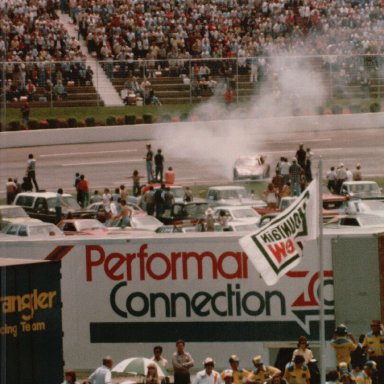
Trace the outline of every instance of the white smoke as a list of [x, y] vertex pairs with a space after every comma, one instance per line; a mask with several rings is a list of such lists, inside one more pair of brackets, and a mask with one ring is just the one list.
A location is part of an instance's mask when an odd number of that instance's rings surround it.
[[[268, 79], [258, 84], [259, 90], [250, 98], [249, 102], [241, 102], [236, 104], [236, 90], [234, 90], [234, 103], [228, 107], [224, 102], [224, 93], [225, 85], [219, 84], [214, 96], [210, 101], [202, 103], [195, 108], [191, 114], [197, 116], [199, 120], [217, 120], [212, 124], [186, 124], [175, 133], [162, 145], [166, 152], [178, 158], [182, 157], [194, 161], [200, 160], [206, 164], [207, 170], [224, 178], [231, 178], [234, 161], [239, 155], [262, 154], [262, 140], [266, 137], [273, 137], [275, 125], [272, 118], [270, 126], [262, 128], [257, 123], [259, 118], [311, 114], [316, 113], [316, 108], [324, 103], [326, 95], [325, 86], [320, 74], [311, 67], [308, 58], [282, 56], [268, 57]], [[254, 119], [254, 132], [250, 138], [249, 130], [244, 129], [244, 119]], [[276, 156], [276, 159], [266, 159], [272, 164], [281, 156]], [[157, 139], [161, 139], [160, 131]]]

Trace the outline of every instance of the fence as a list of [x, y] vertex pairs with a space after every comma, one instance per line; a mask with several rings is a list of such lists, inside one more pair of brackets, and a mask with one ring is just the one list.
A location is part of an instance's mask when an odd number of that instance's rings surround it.
[[322, 107], [330, 100], [349, 105], [350, 109], [361, 108], [361, 102], [376, 100], [379, 106], [384, 80], [384, 56], [376, 55], [344, 56], [326, 55], [328, 56], [290, 56], [242, 57], [222, 59], [166, 58], [159, 60], [147, 60], [125, 61], [121, 60], [61, 62], [0, 62], [1, 72], [0, 84], [2, 117], [3, 124], [7, 119], [7, 112], [13, 108], [20, 108], [24, 101], [29, 101], [30, 107], [56, 108], [61, 107], [100, 107], [107, 105], [113, 94], [118, 102], [114, 105], [176, 104], [185, 103], [199, 103], [211, 100], [221, 103], [246, 103], [250, 101], [254, 104], [263, 101], [291, 104], [290, 113], [298, 113], [310, 105], [317, 108]]

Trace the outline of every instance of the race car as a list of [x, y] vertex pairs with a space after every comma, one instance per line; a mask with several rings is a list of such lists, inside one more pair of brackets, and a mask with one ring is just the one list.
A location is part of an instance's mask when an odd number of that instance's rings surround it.
[[270, 174], [270, 166], [267, 162], [265, 156], [259, 155], [249, 155], [238, 157], [235, 162], [233, 168], [233, 177], [234, 181], [238, 180], [251, 179], [251, 180], [258, 179], [264, 179], [269, 178]]

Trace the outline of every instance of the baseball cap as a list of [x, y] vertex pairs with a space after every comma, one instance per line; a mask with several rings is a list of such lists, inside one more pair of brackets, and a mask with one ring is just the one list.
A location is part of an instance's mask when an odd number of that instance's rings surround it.
[[204, 367], [206, 365], [213, 365], [215, 364], [213, 359], [211, 357], [207, 357], [203, 362]]

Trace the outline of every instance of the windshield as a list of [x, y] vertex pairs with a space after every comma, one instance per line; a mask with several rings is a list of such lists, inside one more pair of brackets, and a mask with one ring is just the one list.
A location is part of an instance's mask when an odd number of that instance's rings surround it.
[[208, 207], [208, 205], [207, 203], [203, 203], [201, 204], [189, 204], [184, 207], [185, 212], [187, 217], [197, 217], [204, 216], [206, 211]]
[[[63, 212], [78, 210], [82, 209], [75, 199], [71, 196], [63, 196], [63, 201], [65, 205], [63, 207]], [[48, 209], [51, 210], [55, 210], [55, 208], [56, 198], [54, 197], [52, 198], [47, 199]]]
[[245, 209], [236, 209], [232, 210], [232, 214], [235, 219], [246, 218], [259, 218], [260, 215], [253, 209], [252, 208], [249, 208]]
[[16, 206], [14, 207], [12, 207], [4, 208], [0, 210], [0, 214], [3, 219], [8, 218], [14, 218], [25, 217], [29, 217], [23, 208]]
[[38, 226], [30, 226], [29, 231], [29, 235], [32, 236], [43, 236], [60, 235], [61, 233], [59, 229], [56, 226], [52, 225], [40, 225]]
[[355, 194], [369, 194], [378, 193], [381, 191], [380, 190], [377, 184], [372, 183], [367, 183], [365, 184], [354, 184], [350, 185], [350, 191]]
[[235, 189], [223, 190], [219, 192], [220, 194], [220, 199], [239, 199], [249, 197], [249, 196], [248, 192], [244, 189], [238, 188], [240, 189]]

